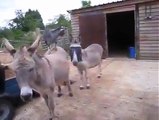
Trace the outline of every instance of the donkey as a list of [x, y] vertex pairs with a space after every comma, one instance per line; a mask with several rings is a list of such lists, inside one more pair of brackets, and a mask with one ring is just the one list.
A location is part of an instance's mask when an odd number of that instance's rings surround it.
[[74, 66], [76, 66], [80, 74], [81, 83], [80, 88], [80, 89], [84, 89], [84, 78], [85, 76], [86, 88], [89, 89], [90, 87], [90, 85], [88, 77], [88, 69], [92, 68], [98, 65], [98, 67], [99, 73], [98, 78], [100, 78], [102, 74], [101, 71], [101, 66], [103, 50], [102, 46], [98, 44], [92, 44], [87, 47], [88, 48], [82, 49], [79, 40], [77, 43], [77, 40], [73, 40], [75, 41], [71, 42], [70, 48], [70, 52], [71, 60]]
[[[10, 53], [13, 57], [13, 61], [9, 64], [4, 66], [12, 69], [16, 73], [16, 77], [18, 84], [20, 88], [20, 95], [22, 99], [22, 100], [26, 101], [31, 99], [32, 97], [32, 89], [39, 92], [40, 94], [44, 99], [49, 109], [51, 118], [53, 119], [56, 117], [54, 113], [54, 107], [55, 109], [54, 102], [54, 97], [53, 95], [56, 84], [59, 86], [59, 85], [63, 84], [64, 80], [67, 84], [70, 96], [73, 96], [69, 80], [69, 64], [68, 60], [65, 59], [61, 53], [65, 54], [64, 53], [64, 51], [58, 51], [59, 49], [57, 48], [56, 54], [46, 54], [43, 56], [38, 55], [36, 51], [39, 45], [40, 40], [42, 35], [38, 35], [37, 39], [36, 39], [32, 45], [28, 47], [24, 46], [17, 50], [16, 51], [12, 45], [11, 45], [7, 39], [4, 39], [4, 44], [6, 48]], [[59, 93], [57, 94], [61, 94], [61, 88], [58, 89]]]

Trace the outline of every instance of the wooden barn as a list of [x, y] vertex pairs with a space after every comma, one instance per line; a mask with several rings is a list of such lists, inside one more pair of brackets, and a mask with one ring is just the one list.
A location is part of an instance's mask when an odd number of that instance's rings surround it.
[[71, 14], [72, 33], [74, 39], [77, 39], [79, 34], [81, 35], [82, 39], [81, 43], [83, 48], [84, 48], [93, 43], [98, 43], [102, 45], [104, 49], [103, 57], [112, 57], [120, 55], [124, 56], [128, 56], [130, 47], [134, 47], [136, 52], [136, 59], [144, 59], [148, 60], [155, 59], [159, 59], [159, 0], [124, 0], [122, 1], [115, 2], [84, 8], [76, 9], [68, 11]]

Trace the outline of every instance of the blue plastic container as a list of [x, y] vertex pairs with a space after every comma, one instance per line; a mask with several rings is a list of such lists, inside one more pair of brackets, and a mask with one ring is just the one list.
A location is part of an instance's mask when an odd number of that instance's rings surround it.
[[129, 57], [132, 58], [136, 58], [136, 56], [135, 47], [129, 47]]

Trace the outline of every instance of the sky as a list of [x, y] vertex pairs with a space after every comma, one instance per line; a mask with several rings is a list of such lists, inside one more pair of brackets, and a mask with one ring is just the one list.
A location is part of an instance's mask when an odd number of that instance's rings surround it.
[[[60, 14], [64, 14], [69, 15], [67, 12], [67, 10], [71, 10], [80, 8], [82, 6], [81, 3], [82, 0], [0, 0], [0, 27], [5, 27], [9, 22], [9, 20], [15, 18], [15, 11], [20, 9], [24, 12], [25, 12], [29, 9], [35, 10], [37, 9], [40, 13], [42, 17], [43, 21], [45, 25], [50, 22], [56, 16]], [[121, 1], [119, 0], [91, 0], [91, 4], [92, 6], [115, 1]]]

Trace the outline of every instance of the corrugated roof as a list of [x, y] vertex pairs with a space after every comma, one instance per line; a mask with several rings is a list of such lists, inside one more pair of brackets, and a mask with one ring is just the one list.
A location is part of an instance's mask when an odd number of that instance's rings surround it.
[[116, 0], [118, 1], [114, 1], [105, 3], [92, 6], [84, 8], [75, 9], [73, 10], [85, 9], [94, 7], [98, 7], [103, 6], [108, 4], [112, 4], [122, 2], [127, 1], [129, 0]]
[[127, 0], [116, 0], [118, 1], [109, 2], [105, 3], [92, 6], [83, 8], [79, 8], [71, 10], [68, 10], [68, 13], [70, 11], [74, 11], [81, 10], [88, 9], [96, 7], [104, 6], [104, 5], [117, 3], [125, 1], [129, 1]]
[[84, 8], [80, 8], [66, 11], [72, 14], [72, 13], [76, 14], [74, 13], [78, 12], [76, 13], [81, 12], [88, 11], [86, 12], [93, 10], [99, 10], [103, 8], [103, 7], [107, 7], [107, 8], [111, 7], [115, 7], [119, 5], [120, 5], [135, 4], [144, 2], [157, 1], [155, 0], [117, 0], [119, 1], [115, 1], [102, 4], [97, 5]]

